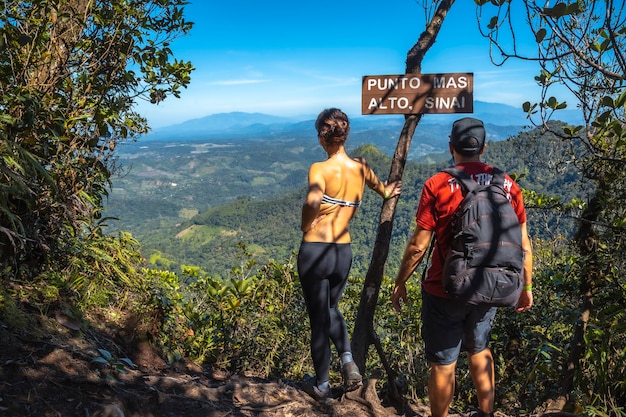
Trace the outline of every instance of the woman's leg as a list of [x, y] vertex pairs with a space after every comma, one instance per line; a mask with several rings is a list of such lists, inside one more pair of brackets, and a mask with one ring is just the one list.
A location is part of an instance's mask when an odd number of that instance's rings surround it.
[[298, 255], [298, 272], [309, 317], [310, 325], [310, 346], [313, 363], [318, 384], [329, 380], [330, 357], [331, 353], [329, 337], [331, 319], [330, 314], [330, 291], [329, 282], [326, 278], [328, 270], [328, 257], [332, 252], [330, 244], [303, 242]]
[[351, 351], [350, 339], [344, 318], [338, 308], [338, 304], [345, 288], [347, 282], [352, 261], [352, 253], [350, 245], [336, 245], [336, 249], [334, 258], [335, 264], [334, 271], [336, 272], [329, 277], [329, 310], [330, 322], [329, 335], [339, 354], [340, 355]]

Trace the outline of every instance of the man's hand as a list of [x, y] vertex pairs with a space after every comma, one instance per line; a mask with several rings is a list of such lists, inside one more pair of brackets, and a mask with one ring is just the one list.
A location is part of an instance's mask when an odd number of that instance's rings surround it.
[[391, 297], [391, 301], [394, 308], [396, 312], [400, 312], [402, 307], [401, 301], [406, 304], [407, 300], [406, 288], [405, 284], [396, 284]]
[[532, 307], [533, 303], [533, 299], [532, 290], [523, 290], [518, 301], [515, 311], [518, 312], [523, 312], [527, 311]]

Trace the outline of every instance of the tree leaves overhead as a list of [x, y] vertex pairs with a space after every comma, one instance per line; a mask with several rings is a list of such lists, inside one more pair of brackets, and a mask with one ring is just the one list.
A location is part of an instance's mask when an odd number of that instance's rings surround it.
[[62, 241], [98, 218], [111, 174], [115, 169], [114, 149], [120, 141], [137, 138], [148, 131], [147, 121], [134, 110], [139, 99], [158, 103], [170, 95], [177, 97], [190, 81], [191, 63], [174, 60], [169, 44], [172, 40], [187, 33], [193, 25], [183, 17], [184, 0], [145, 0], [123, 1], [62, 0], [54, 1], [39, 0], [30, 2], [3, 1], [0, 19], [0, 171], [3, 185], [0, 189], [0, 223], [4, 226], [0, 234], [0, 252], [5, 263], [12, 264], [18, 259], [37, 261], [39, 255], [53, 253], [62, 257]]

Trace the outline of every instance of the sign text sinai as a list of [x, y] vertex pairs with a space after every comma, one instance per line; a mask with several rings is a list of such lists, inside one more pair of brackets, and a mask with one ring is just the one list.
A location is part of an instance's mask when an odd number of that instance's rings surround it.
[[412, 74], [364, 76], [362, 83], [362, 114], [408, 114], [431, 113], [473, 113], [473, 73], [446, 73], [444, 74]]

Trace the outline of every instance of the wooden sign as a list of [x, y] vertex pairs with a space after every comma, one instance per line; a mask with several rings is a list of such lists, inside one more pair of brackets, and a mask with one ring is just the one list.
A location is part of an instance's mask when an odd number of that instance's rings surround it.
[[443, 74], [412, 74], [363, 76], [362, 85], [362, 114], [420, 114], [473, 113], [473, 73], [445, 73]]

